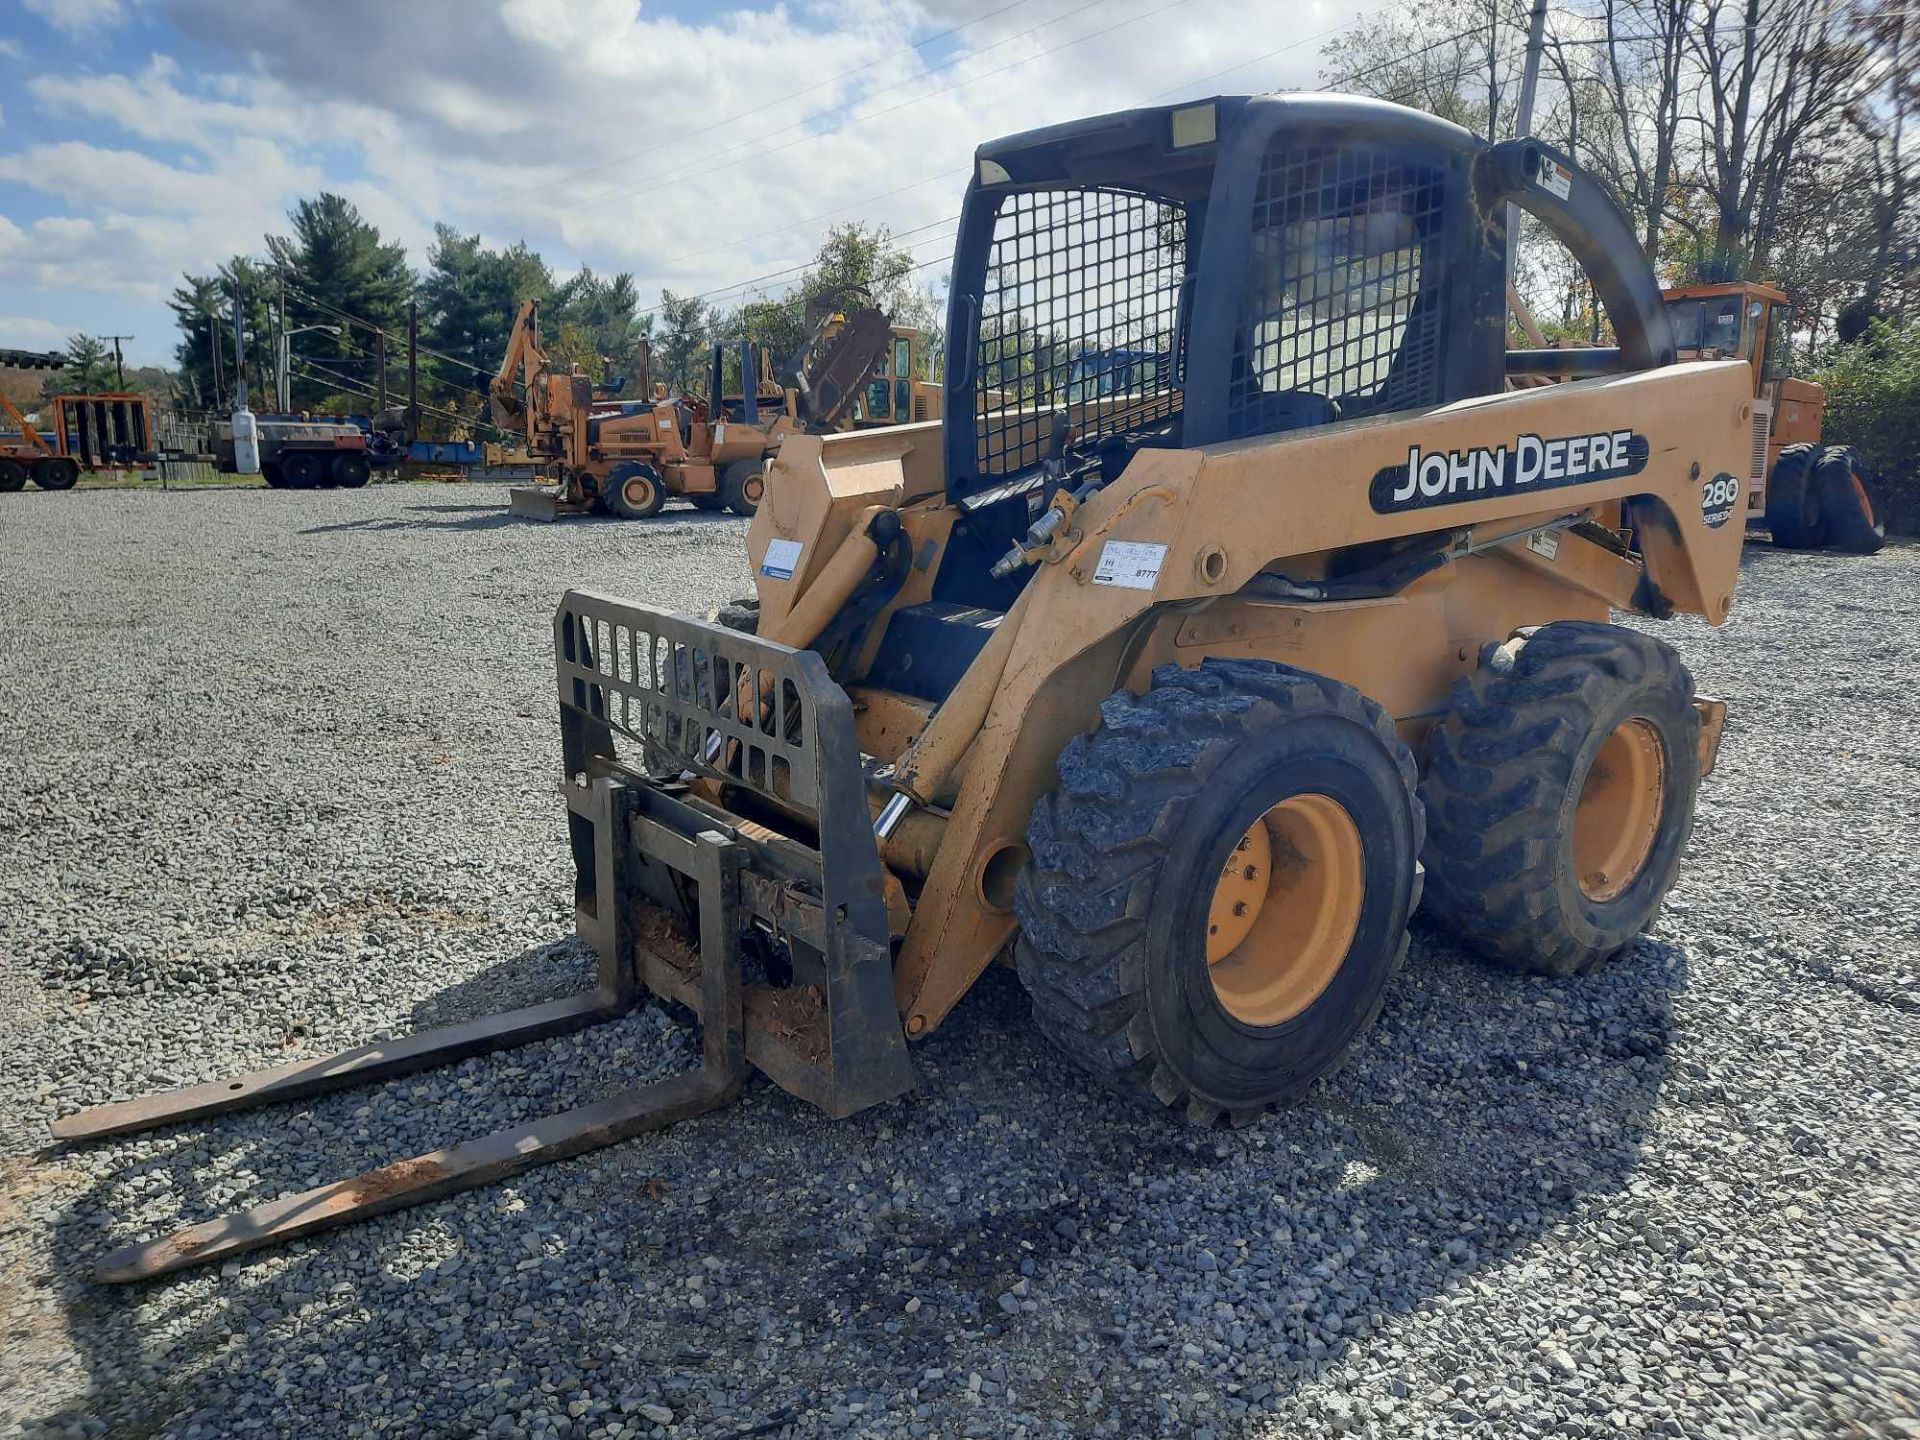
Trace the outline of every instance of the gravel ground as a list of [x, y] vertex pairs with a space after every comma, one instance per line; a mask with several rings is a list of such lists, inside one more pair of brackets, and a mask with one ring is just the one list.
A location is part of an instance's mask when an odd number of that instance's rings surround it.
[[540, 1114], [692, 1062], [692, 1040], [656, 1007], [614, 1025], [375, 1089], [79, 1150], [46, 1151], [44, 1123], [60, 1110], [569, 992], [590, 972], [570, 925], [547, 619], [563, 586], [588, 585], [695, 608], [740, 590], [742, 522], [676, 511], [651, 524], [507, 522], [491, 487], [0, 496], [1, 673], [13, 734], [0, 773], [0, 1421], [22, 1434], [695, 1436], [1920, 1435], [1920, 1061], [1915, 1038], [1920, 942], [1920, 548], [1859, 560], [1753, 550], [1732, 624], [1665, 628], [1733, 717], [1684, 874], [1658, 931], [1602, 977], [1561, 983], [1490, 974], [1423, 928], [1372, 1036], [1310, 1105], [1236, 1132], [1198, 1133], [1095, 1094], [1034, 1036], [1016, 982], [996, 971], [917, 1052], [917, 1095], [835, 1125], [761, 1081], [731, 1110], [496, 1187], [146, 1288], [98, 1289], [84, 1272], [108, 1246]]

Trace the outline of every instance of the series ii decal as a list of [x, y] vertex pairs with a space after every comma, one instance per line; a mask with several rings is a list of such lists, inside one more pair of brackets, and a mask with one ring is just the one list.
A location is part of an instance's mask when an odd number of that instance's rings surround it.
[[1374, 512], [1384, 514], [1497, 497], [1508, 492], [1552, 489], [1593, 483], [1639, 473], [1647, 464], [1650, 448], [1647, 438], [1629, 430], [1550, 438], [1529, 434], [1518, 436], [1512, 446], [1471, 447], [1463, 451], [1428, 452], [1410, 446], [1406, 465], [1382, 468], [1370, 483], [1370, 501]]

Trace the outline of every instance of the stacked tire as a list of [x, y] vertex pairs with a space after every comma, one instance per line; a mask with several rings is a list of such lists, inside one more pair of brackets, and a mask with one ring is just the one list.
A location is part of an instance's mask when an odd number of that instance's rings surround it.
[[1792, 549], [1832, 548], [1850, 554], [1873, 554], [1883, 546], [1886, 531], [1875, 515], [1857, 459], [1849, 447], [1801, 443], [1783, 447], [1768, 481], [1766, 522], [1777, 546]]

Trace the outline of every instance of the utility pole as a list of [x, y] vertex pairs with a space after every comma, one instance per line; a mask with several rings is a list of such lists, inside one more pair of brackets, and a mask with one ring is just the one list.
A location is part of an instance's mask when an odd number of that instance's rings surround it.
[[278, 338], [276, 372], [276, 408], [283, 414], [291, 411], [289, 371], [290, 367], [289, 340], [286, 316], [286, 289], [284, 267], [278, 271], [278, 309], [277, 322]]
[[122, 345], [122, 341], [130, 341], [136, 337], [132, 335], [114, 335], [102, 337], [111, 340], [114, 346], [114, 350], [116, 369], [116, 388], [125, 391], [125, 384]]
[[388, 407], [386, 347], [384, 328], [378, 328], [375, 333], [375, 356], [377, 376], [377, 406], [379, 411], [385, 411]]
[[214, 381], [214, 407], [216, 411], [225, 411], [225, 386], [222, 361], [221, 323], [217, 313], [209, 310], [209, 345]]
[[408, 309], [408, 348], [407, 363], [408, 385], [408, 420], [407, 437], [409, 442], [418, 437], [420, 415], [417, 389], [418, 373], [417, 359], [418, 349], [418, 311], [417, 302], [410, 302]]
[[[1549, 0], [1534, 0], [1529, 22], [1527, 46], [1515, 122], [1515, 139], [1530, 136], [1538, 80], [1544, 49], [1544, 29]], [[1520, 210], [1510, 201], [1506, 208], [1506, 274], [1509, 287], [1513, 285], [1520, 218]]]
[[243, 317], [244, 313], [243, 292], [237, 284], [233, 289], [232, 310], [235, 351], [235, 410], [246, 410], [248, 397], [245, 369], [244, 332]]

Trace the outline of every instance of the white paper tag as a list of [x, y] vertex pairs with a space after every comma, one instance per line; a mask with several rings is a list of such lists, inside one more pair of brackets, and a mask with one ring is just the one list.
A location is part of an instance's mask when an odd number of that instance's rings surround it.
[[1149, 590], [1155, 587], [1167, 547], [1162, 544], [1107, 540], [1092, 579], [1097, 584]]
[[1527, 543], [1529, 549], [1550, 561], [1557, 559], [1559, 547], [1558, 537], [1550, 533], [1535, 533], [1528, 536]]
[[803, 542], [787, 539], [775, 539], [769, 542], [759, 573], [767, 577], [782, 580], [791, 580], [796, 573], [803, 550]]
[[1542, 155], [1536, 181], [1539, 186], [1563, 200], [1569, 197], [1572, 181], [1571, 171], [1557, 161]]

